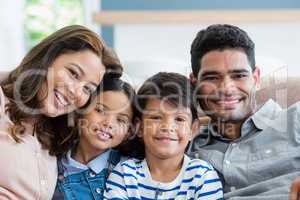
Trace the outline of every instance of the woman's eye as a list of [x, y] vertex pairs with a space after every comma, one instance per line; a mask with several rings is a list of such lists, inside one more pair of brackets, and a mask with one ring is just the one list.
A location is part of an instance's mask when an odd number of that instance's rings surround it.
[[117, 120], [118, 122], [126, 125], [129, 124], [128, 120], [121, 118], [117, 118]]
[[69, 69], [69, 71], [72, 77], [76, 79], [80, 78], [79, 77], [79, 74], [74, 70], [73, 69]]

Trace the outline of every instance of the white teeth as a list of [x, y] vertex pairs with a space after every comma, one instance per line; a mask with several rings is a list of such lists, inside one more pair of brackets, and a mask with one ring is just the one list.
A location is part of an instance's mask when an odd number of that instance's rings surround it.
[[61, 104], [64, 106], [67, 106], [69, 104], [67, 100], [66, 102], [66, 100], [59, 92], [55, 92], [56, 96]]
[[239, 102], [239, 100], [235, 100], [225, 101], [221, 100], [223, 101], [218, 101], [219, 104], [230, 105], [230, 104], [234, 104]]
[[108, 133], [103, 131], [99, 131], [98, 134], [99, 139], [104, 140], [105, 141], [110, 139], [111, 138], [113, 137]]

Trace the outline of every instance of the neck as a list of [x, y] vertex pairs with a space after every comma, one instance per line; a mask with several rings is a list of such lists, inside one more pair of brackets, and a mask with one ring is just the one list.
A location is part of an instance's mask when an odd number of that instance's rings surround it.
[[86, 145], [85, 143], [80, 140], [79, 144], [78, 145], [74, 150], [71, 155], [75, 160], [81, 163], [86, 165], [89, 162], [94, 159], [105, 151], [106, 150], [101, 150], [90, 147], [90, 145]]
[[147, 155], [146, 153], [146, 159], [149, 169], [152, 178], [157, 181], [164, 182], [170, 182], [174, 180], [178, 175], [179, 174], [183, 164], [183, 161], [184, 155], [181, 154], [178, 156], [171, 158], [164, 159], [156, 157], [152, 155]]
[[217, 128], [217, 132], [226, 138], [231, 139], [229, 140], [234, 140], [240, 137], [241, 135], [241, 128], [242, 122], [237, 123], [227, 122], [218, 122], [216, 128]]

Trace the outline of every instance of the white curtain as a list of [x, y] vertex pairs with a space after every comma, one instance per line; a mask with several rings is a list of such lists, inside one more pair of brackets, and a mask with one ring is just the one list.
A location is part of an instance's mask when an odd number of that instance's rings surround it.
[[21, 60], [24, 55], [25, 48], [24, 35], [24, 10], [25, 0], [2, 0], [0, 3], [1, 4], [0, 9], [0, 67], [0, 71], [8, 71], [14, 68], [19, 64]]

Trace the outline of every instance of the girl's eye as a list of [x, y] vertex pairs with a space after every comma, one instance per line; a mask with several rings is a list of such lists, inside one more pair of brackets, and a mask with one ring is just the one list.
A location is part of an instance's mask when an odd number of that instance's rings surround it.
[[104, 109], [98, 106], [96, 106], [95, 111], [101, 114], [105, 114], [105, 113]]
[[79, 74], [74, 70], [70, 68], [69, 71], [72, 77], [76, 79], [78, 79], [79, 78]]

